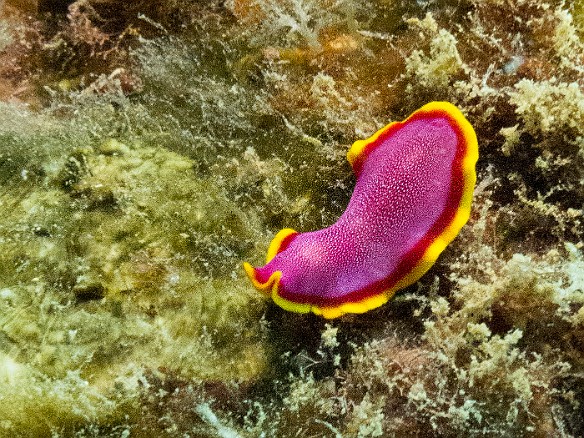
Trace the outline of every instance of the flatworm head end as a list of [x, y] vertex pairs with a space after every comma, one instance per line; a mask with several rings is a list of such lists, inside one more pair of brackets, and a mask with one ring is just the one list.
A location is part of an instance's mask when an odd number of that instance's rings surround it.
[[[250, 263], [244, 262], [243, 265], [245, 272], [255, 288], [259, 291], [268, 295], [277, 294], [279, 283], [282, 273], [281, 271], [263, 272], [253, 267]], [[294, 230], [290, 228], [285, 228], [278, 232], [269, 245], [266, 256], [266, 265], [270, 263], [277, 254], [285, 250], [293, 239], [298, 233]]]
[[268, 263], [279, 253], [285, 250], [294, 238], [298, 233], [294, 229], [288, 228], [284, 228], [278, 232], [271, 242], [268, 248], [266, 256], [266, 263]]
[[[267, 280], [263, 281], [259, 278], [258, 270], [248, 263], [244, 261], [243, 265], [245, 272], [255, 288], [259, 291], [268, 296], [271, 297], [275, 304], [287, 311], [298, 313], [307, 313], [315, 309], [309, 304], [294, 302], [281, 297], [279, 292], [280, 284], [280, 280], [282, 275], [282, 271], [275, 271], [269, 276]], [[340, 316], [335, 314], [333, 317]]]

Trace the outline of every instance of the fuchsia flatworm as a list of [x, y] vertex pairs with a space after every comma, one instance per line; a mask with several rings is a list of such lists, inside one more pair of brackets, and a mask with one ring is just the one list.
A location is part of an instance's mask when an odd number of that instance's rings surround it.
[[268, 249], [265, 267], [255, 268], [244, 262], [245, 271], [257, 289], [271, 296], [274, 302], [286, 310], [302, 313], [313, 312], [326, 318], [334, 318], [346, 313], [362, 313], [386, 303], [397, 290], [416, 282], [435, 262], [439, 255], [456, 236], [469, 217], [476, 176], [475, 165], [478, 158], [478, 146], [475, 131], [456, 106], [446, 102], [431, 102], [415, 112], [402, 122], [392, 122], [367, 139], [356, 141], [346, 155], [357, 177], [355, 189], [346, 210], [334, 224], [322, 230], [300, 233], [288, 228], [282, 230], [275, 236]]

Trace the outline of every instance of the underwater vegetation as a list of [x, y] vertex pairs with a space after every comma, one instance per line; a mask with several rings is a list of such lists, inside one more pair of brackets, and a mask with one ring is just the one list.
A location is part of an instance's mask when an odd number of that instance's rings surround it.
[[[492, 0], [421, 1], [389, 0], [261, 0], [138, 2], [107, 0], [5, 0], [0, 9], [0, 437], [233, 437], [584, 436], [584, 272], [582, 207], [584, 203], [584, 4], [580, 1]], [[264, 299], [246, 280], [242, 260], [259, 265], [276, 231], [287, 226], [304, 233], [332, 225], [346, 208], [356, 181], [345, 155], [354, 140], [366, 138], [391, 121], [401, 120], [429, 101], [449, 101], [458, 107], [476, 130], [480, 155], [473, 206], [466, 226], [425, 275], [376, 310], [331, 320], [286, 312]]]

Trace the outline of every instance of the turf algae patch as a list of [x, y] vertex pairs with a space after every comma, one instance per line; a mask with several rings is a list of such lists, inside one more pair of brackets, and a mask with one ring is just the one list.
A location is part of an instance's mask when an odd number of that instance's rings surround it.
[[[0, 344], [6, 377], [1, 383], [21, 391], [8, 390], [0, 392], [11, 399], [0, 410], [0, 425], [6, 433], [36, 436], [52, 433], [65, 435], [86, 425], [112, 421], [121, 424], [131, 416], [139, 388], [135, 383], [145, 368], [169, 367], [180, 370], [186, 380], [249, 380], [264, 370], [266, 357], [259, 318], [263, 307], [257, 297], [240, 284], [238, 271], [239, 261], [261, 234], [258, 219], [252, 212], [244, 212], [211, 180], [196, 177], [192, 160], [166, 150], [106, 137], [90, 146], [77, 147], [85, 132], [53, 118], [14, 112], [29, 125], [28, 131], [18, 126], [4, 130], [1, 233], [2, 237], [0, 301]], [[30, 148], [14, 147], [30, 140]]]

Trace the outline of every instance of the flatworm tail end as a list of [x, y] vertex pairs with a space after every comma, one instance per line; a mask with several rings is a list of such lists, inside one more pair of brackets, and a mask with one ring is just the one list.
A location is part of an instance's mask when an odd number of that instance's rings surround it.
[[311, 310], [316, 314], [321, 315], [326, 318], [335, 318], [346, 313], [363, 313], [385, 304], [397, 291], [414, 283], [427, 272], [450, 242], [456, 237], [469, 218], [476, 177], [475, 166], [478, 159], [478, 144], [476, 134], [471, 125], [458, 108], [449, 102], [431, 102], [416, 111], [403, 121], [390, 123], [365, 140], [357, 140], [347, 153], [347, 158], [357, 176], [362, 164], [366, 159], [368, 154], [379, 144], [378, 140], [382, 136], [389, 135], [415, 117], [428, 116], [446, 117], [457, 132], [460, 143], [460, 154], [458, 165], [462, 179], [462, 189], [459, 204], [450, 221], [440, 233], [432, 239], [417, 264], [403, 277], [389, 289], [356, 302], [349, 302], [330, 307], [311, 306]]
[[449, 119], [454, 127], [458, 132], [458, 136], [462, 144], [459, 163], [462, 179], [462, 190], [459, 205], [450, 222], [439, 235], [435, 237], [425, 250], [422, 257], [414, 268], [392, 288], [393, 292], [416, 282], [435, 262], [444, 249], [458, 234], [470, 217], [472, 200], [476, 178], [475, 166], [478, 159], [478, 143], [475, 131], [459, 109], [449, 102], [430, 102], [409, 117], [423, 113], [433, 116], [442, 115]]

